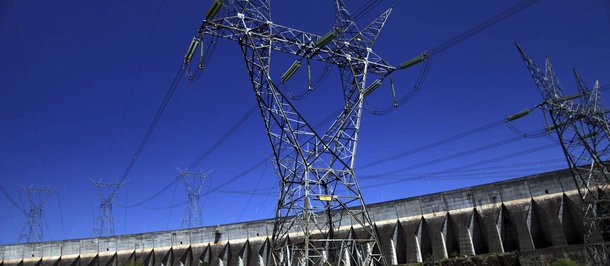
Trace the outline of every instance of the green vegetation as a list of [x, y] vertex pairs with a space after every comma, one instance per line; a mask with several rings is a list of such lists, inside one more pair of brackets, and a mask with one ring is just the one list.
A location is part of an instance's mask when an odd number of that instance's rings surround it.
[[139, 259], [138, 259], [134, 261], [132, 260], [130, 260], [124, 263], [123, 266], [143, 266], [143, 262]]
[[562, 259], [558, 259], [554, 261], [553, 261], [551, 265], [554, 266], [580, 266], [580, 264], [579, 263], [568, 258], [560, 258]]
[[426, 261], [425, 263], [407, 264], [412, 266], [419, 265], [424, 265], [447, 266], [483, 266], [487, 265], [500, 266], [510, 266], [517, 265], [518, 258], [516, 253], [497, 253], [495, 254], [484, 254], [476, 256], [460, 257], [456, 257], [445, 259], [433, 261]]

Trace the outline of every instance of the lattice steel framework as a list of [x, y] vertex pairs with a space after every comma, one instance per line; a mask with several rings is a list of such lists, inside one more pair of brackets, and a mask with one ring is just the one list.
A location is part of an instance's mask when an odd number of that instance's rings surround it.
[[22, 189], [28, 198], [29, 208], [27, 215], [27, 220], [22, 229], [18, 242], [22, 243], [43, 242], [43, 208], [50, 197], [56, 190], [51, 188], [39, 188], [27, 187]]
[[[234, 0], [230, 1], [214, 1], [184, 59], [187, 64], [205, 35], [219, 37], [239, 42], [274, 154], [276, 167], [280, 180], [280, 191], [272, 240], [272, 255], [269, 263], [280, 265], [301, 265], [329, 263], [333, 265], [368, 265], [377, 264], [386, 265], [372, 221], [367, 210], [353, 170], [364, 97], [378, 86], [379, 82], [367, 82], [367, 74], [385, 77], [397, 69], [373, 52], [371, 48], [392, 10], [387, 10], [360, 31], [341, 0], [336, 0], [336, 21], [331, 33], [321, 36], [272, 23], [270, 15], [270, 0]], [[274, 51], [290, 54], [302, 59], [321, 61], [338, 67], [341, 77], [344, 100], [343, 110], [324, 134], [316, 132], [273, 81], [270, 74], [271, 55]], [[281, 79], [290, 75], [290, 68]], [[355, 230], [349, 230], [353, 224]], [[413, 64], [405, 64], [404, 68]]]
[[187, 203], [184, 215], [181, 222], [181, 228], [190, 228], [203, 226], [201, 210], [199, 201], [204, 182], [208, 175], [202, 172], [191, 172], [184, 170], [185, 171], [180, 171], [187, 194]]
[[[574, 71], [578, 92], [570, 95], [564, 95], [564, 91], [554, 71], [549, 59], [547, 57], [544, 74], [518, 44], [516, 45], [544, 100], [538, 107], [543, 110], [549, 125], [548, 129], [556, 132], [568, 164], [572, 171], [579, 194], [583, 201], [583, 236], [587, 252], [586, 261], [587, 265], [610, 265], [609, 250], [610, 228], [610, 198], [608, 194], [608, 184], [610, 175], [606, 162], [610, 153], [610, 128], [602, 105], [599, 82], [596, 82], [593, 88], [589, 89], [581, 77]], [[579, 97], [580, 101], [576, 102]]]
[[124, 186], [123, 182], [113, 183], [106, 183], [101, 181], [97, 181], [91, 180], [92, 183], [96, 188], [100, 197], [100, 204], [98, 208], [98, 213], [97, 217], [96, 224], [93, 229], [93, 233], [92, 233], [94, 237], [101, 237], [112, 236], [115, 234], [114, 221], [112, 207], [114, 201], [120, 189]]

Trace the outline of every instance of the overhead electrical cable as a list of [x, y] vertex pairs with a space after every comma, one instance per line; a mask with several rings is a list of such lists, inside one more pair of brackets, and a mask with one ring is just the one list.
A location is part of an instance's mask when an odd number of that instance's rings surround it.
[[174, 189], [173, 193], [172, 198], [171, 204], [169, 209], [170, 209], [166, 225], [166, 231], [169, 227], [169, 225], [173, 216], [173, 207], [175, 202], [176, 194], [178, 186], [178, 183], [176, 183]]
[[[536, 131], [522, 134], [518, 134], [518, 136], [506, 139], [489, 144], [467, 151], [447, 156], [423, 163], [402, 169], [397, 169], [403, 171], [421, 167], [442, 162], [464, 156], [483, 151], [514, 142], [530, 136], [546, 136], [547, 134], [546, 129]], [[420, 147], [407, 152], [400, 153], [398, 156], [392, 156], [367, 164], [365, 168], [366, 168], [392, 160], [396, 157], [412, 155], [414, 153], [421, 152], [425, 150], [451, 142], [451, 138], [461, 138], [485, 131], [486, 130], [496, 127], [505, 123], [507, 119], [502, 119], [474, 129], [466, 131], [454, 136], [426, 145]], [[223, 190], [213, 192], [248, 194], [248, 192]], [[260, 163], [264, 163], [264, 160], [250, 167], [257, 167]], [[235, 180], [242, 177], [238, 175], [231, 180]], [[249, 193], [256, 195], [264, 195], [264, 191], [263, 194], [257, 193]], [[376, 175], [386, 175], [390, 172], [378, 174]], [[390, 171], [395, 172], [396, 170]]]
[[169, 183], [158, 191], [146, 198], [145, 199], [133, 204], [125, 205], [117, 205], [117, 206], [125, 208], [131, 208], [141, 206], [146, 203], [162, 194], [163, 193], [170, 188], [177, 182], [181, 179], [180, 178], [176, 178]]
[[19, 205], [8, 193], [5, 189], [3, 185], [0, 184], [0, 192], [2, 192], [2, 193], [14, 207], [22, 213], [27, 216], [28, 215], [24, 208]]
[[352, 17], [354, 20], [358, 20], [359, 19], [363, 16], [367, 14], [369, 12], [375, 7], [380, 4], [384, 0], [372, 0], [370, 1], [369, 1], [360, 8], [354, 12], [354, 13]]
[[[259, 161], [240, 173], [230, 178], [225, 180], [224, 182], [217, 186], [209, 189], [206, 195], [219, 192], [228, 193], [233, 193], [230, 191], [226, 191], [220, 190], [223, 188], [240, 179], [249, 174], [258, 168], [273, 157], [271, 156], [266, 156], [263, 160]], [[172, 203], [170, 206], [154, 208], [148, 207], [144, 207], [150, 209], [170, 209], [174, 207], [181, 206], [187, 203], [187, 201], [177, 204]], [[148, 201], [143, 201], [136, 205], [131, 205], [127, 207], [134, 207], [141, 206]], [[171, 185], [175, 183], [174, 181], [164, 188], [166, 191]], [[247, 193], [237, 193], [240, 194], [249, 194]], [[160, 194], [159, 192], [155, 194]]]
[[137, 148], [128, 165], [122, 175], [119, 182], [124, 182], [142, 153], [142, 152], [149, 141], [159, 121], [172, 97], [182, 77], [184, 71], [184, 67], [180, 66], [175, 76], [166, 93], [151, 122], [148, 127], [144, 136], [140, 142]]
[[[135, 71], [133, 78], [129, 87], [129, 93], [127, 97], [127, 101], [122, 111], [120, 120], [118, 126], [119, 129], [123, 127], [127, 112], [131, 105], [133, 97], [134, 92], [136, 88], [137, 83], [142, 73], [143, 67], [145, 63], [141, 58], [146, 56], [147, 52], [150, 48], [152, 41], [153, 41], [160, 17], [163, 5], [165, 0], [161, 0], [159, 6], [158, 6], [154, 16], [152, 26], [150, 31], [146, 42], [141, 50], [143, 52], [139, 54], [139, 58], [136, 58], [135, 62], [139, 62]], [[110, 157], [111, 152], [116, 144], [116, 140], [119, 130], [115, 130], [115, 134], [112, 136], [112, 140], [107, 151], [105, 160], [108, 162]]]
[[[363, 181], [374, 180], [392, 180], [392, 182], [384, 183], [382, 184], [387, 185], [409, 181], [422, 179], [447, 180], [451, 180], [452, 175], [459, 175], [459, 173], [467, 174], [469, 172], [481, 172], [478, 170], [486, 168], [479, 167], [496, 162], [511, 159], [548, 149], [556, 147], [555, 143], [545, 145], [522, 151], [505, 155], [490, 159], [445, 170], [440, 171], [407, 175], [397, 173], [395, 174], [388, 174], [384, 176], [373, 177], [363, 176]], [[520, 169], [516, 169], [520, 171], [513, 171], [513, 166], [523, 165], [524, 166], [531, 166], [535, 163], [522, 163], [518, 164], [513, 164], [502, 166], [487, 167], [488, 170], [501, 169], [509, 169], [507, 170], [496, 172], [499, 174], [513, 174], [529, 170], [529, 171], [538, 169], [539, 168]], [[228, 190], [227, 193], [241, 194], [259, 196], [268, 196], [274, 191], [267, 188], [266, 190], [256, 191], [246, 191]], [[564, 162], [566, 159], [554, 159], [552, 160], [546, 160], [542, 162]], [[378, 187], [378, 183], [373, 185], [364, 186], [361, 188], [371, 188]], [[399, 178], [392, 178], [393, 175], [400, 176]]]
[[[548, 169], [564, 169], [566, 166], [544, 167], [546, 168], [538, 167], [532, 167], [531, 163], [529, 168], [515, 169], [505, 169], [489, 170], [483, 171], [476, 168], [471, 168], [467, 169], [459, 170], [449, 173], [445, 173], [441, 175], [436, 174], [436, 172], [428, 173], [422, 173], [406, 175], [397, 174], [396, 176], [402, 178], [407, 178], [423, 176], [430, 175], [434, 175], [430, 178], [436, 180], [449, 180], [455, 178], [461, 178], [467, 176], [475, 177], [480, 178], [484, 176], [487, 177], [492, 177], [505, 176], [509, 175], [514, 177], [517, 176], [523, 176], [522, 172], [523, 173], [531, 173], [534, 171], [537, 173], [544, 172], [548, 172], [547, 168]], [[382, 179], [393, 179], [389, 177]]]
[[376, 165], [397, 160], [405, 157], [425, 151], [430, 149], [462, 139], [473, 135], [478, 134], [497, 127], [502, 125], [506, 123], [506, 119], [501, 119], [476, 128], [459, 133], [423, 146], [418, 147], [410, 150], [379, 159], [375, 161], [366, 164], [359, 168], [359, 170], [369, 168]]
[[265, 164], [268, 160], [272, 158], [272, 156], [267, 156], [262, 159], [245, 170], [236, 175], [231, 178], [227, 179], [222, 183], [216, 187], [212, 188], [208, 191], [208, 194], [213, 193], [225, 187], [255, 170], [259, 167]]
[[[596, 2], [583, 8], [576, 11], [566, 16], [563, 16], [549, 24], [548, 24], [543, 28], [539, 30], [525, 34], [518, 38], [521, 41], [534, 37], [538, 37], [543, 36], [542, 32], [543, 33], [547, 31], [552, 28], [564, 23], [574, 23], [571, 20], [582, 15], [586, 15], [586, 12], [595, 8], [600, 4], [600, 2]], [[435, 78], [435, 80], [430, 82], [430, 84], [434, 84], [447, 78], [457, 75], [462, 72], [466, 69], [472, 66], [478, 66], [483, 61], [492, 57], [494, 57], [505, 51], [510, 50], [512, 53], [514, 49], [514, 44], [515, 43], [511, 42], [501, 48], [496, 50], [490, 54], [476, 60], [469, 60], [469, 63], [455, 70], [450, 74], [444, 76], [440, 78]]]
[[64, 239], [68, 238], [66, 236], [66, 235], [64, 219], [63, 212], [61, 204], [60, 196], [58, 195], [61, 193], [57, 192], [59, 193], [55, 193], [57, 198], [58, 209], [60, 217], [61, 227]]
[[258, 105], [254, 105], [247, 111], [216, 141], [200, 156], [196, 159], [190, 164], [189, 164], [188, 168], [194, 167], [198, 165], [206, 158], [211, 154], [231, 136], [250, 116], [258, 110]]
[[[475, 134], [480, 133], [503, 124], [505, 123], [505, 118], [461, 133], [414, 149], [391, 156], [366, 164], [359, 169], [365, 169], [375, 165], [391, 161], [413, 154], [425, 151], [444, 144], [450, 143], [455, 140], [461, 139]], [[243, 177], [250, 172], [264, 164], [272, 156], [269, 156], [264, 159], [257, 162], [247, 168], [247, 170], [229, 179], [221, 186], [215, 188], [208, 193], [231, 193], [232, 191], [223, 190], [219, 189]], [[130, 208], [142, 206], [144, 204], [157, 197], [167, 190], [173, 185], [181, 179], [177, 177], [161, 189], [161, 190], [142, 200], [137, 203], [120, 207]], [[318, 127], [328, 122], [336, 116], [342, 110], [338, 110], [332, 112], [319, 123], [315, 126]], [[243, 123], [244, 119], [239, 119], [223, 136], [229, 136], [228, 132], [232, 132], [238, 128]], [[217, 142], [223, 143], [225, 141], [220, 139]], [[186, 203], [176, 204], [175, 206], [182, 205]], [[166, 207], [162, 207], [159, 209], [166, 209]], [[247, 116], [247, 112], [242, 117]], [[150, 207], [144, 207], [151, 209]]]
[[[523, 136], [517, 136], [491, 143], [472, 149], [465, 151], [460, 152], [425, 162], [416, 164], [411, 166], [403, 167], [389, 171], [367, 176], [370, 178], [373, 178], [379, 176], [384, 176], [390, 173], [402, 171], [406, 171], [427, 166], [436, 164], [450, 160], [470, 155], [479, 152], [484, 151], [508, 144], [518, 141], [523, 140]], [[549, 132], [545, 129], [530, 133], [533, 134], [540, 134], [540, 132]]]
[[[240, 221], [243, 217], [247, 210], [249, 210], [250, 204], [252, 200], [252, 198], [256, 195], [251, 194], [248, 198], [240, 215], [237, 220]], [[262, 180], [266, 173], [268, 166], [267, 162], [261, 174], [258, 179], [253, 192], [259, 189], [260, 184]]]
[[[47, 239], [47, 240], [51, 240], [53, 239], [52, 232], [49, 228], [49, 223], [47, 221], [47, 217], [46, 219], [47, 214], [48, 213], [44, 212], [42, 214], [43, 223], [46, 229], [49, 236]], [[44, 240], [44, 237], [43, 239], [40, 240]]]
[[152, 207], [144, 205], [138, 206], [145, 209], [154, 210], [164, 210], [169, 209], [186, 205], [189, 202], [187, 201], [182, 201], [184, 202], [176, 203], [171, 205], [160, 207]]
[[[556, 147], [556, 144], [552, 143], [552, 144], [543, 145], [522, 151], [494, 158], [481, 161], [463, 166], [448, 169], [426, 175], [416, 176], [417, 177], [391, 179], [391, 181], [365, 186], [361, 188], [365, 189], [385, 186], [388, 185], [394, 185], [405, 182], [410, 181], [428, 178], [433, 176], [451, 172], [458, 170], [476, 167], [478, 166], [485, 165], [517, 157], [522, 156]], [[364, 176], [363, 180], [384, 179], [385, 176], [378, 175], [375, 177], [370, 177]], [[396, 174], [394, 173], [386, 173], [386, 176], [392, 174]]]
[[[253, 113], [257, 110], [257, 106], [255, 105], [245, 113], [239, 119], [209, 148], [200, 156], [190, 164], [189, 164], [188, 168], [192, 168], [199, 164], [221, 145], [225, 142], [227, 138], [231, 136], [251, 115]], [[121, 207], [127, 208], [131, 208], [141, 206], [147, 202], [155, 198], [160, 195], [176, 183], [182, 179], [178, 176], [165, 186], [159, 191], [153, 194], [145, 199], [133, 204], [122, 206]]]
[[445, 42], [433, 48], [429, 51], [430, 55], [432, 56], [444, 51], [477, 34], [490, 27], [495, 25], [504, 20], [530, 7], [540, 0], [523, 0], [515, 5], [482, 22], [478, 24], [474, 27], [464, 32], [457, 35]]
[[421, 54], [419, 60], [424, 62], [415, 84], [408, 93], [397, 99], [390, 105], [383, 109], [376, 110], [365, 104], [367, 112], [376, 115], [384, 115], [394, 110], [400, 105], [408, 103], [421, 89], [429, 71], [431, 57], [432, 57], [460, 43], [490, 27], [495, 25], [504, 20], [524, 10], [540, 1], [538, 0], [523, 0], [517, 4], [478, 24], [474, 27], [466, 31], [459, 34], [445, 42], [438, 45], [428, 51]]
[[[242, 126], [245, 121], [257, 110], [258, 106], [254, 105], [235, 122], [217, 141], [200, 156], [191, 163], [187, 168], [192, 168], [196, 166], [202, 162], [206, 158], [211, 154], [229, 138], [236, 130]], [[174, 179], [167, 185], [157, 192], [153, 194], [145, 199], [138, 202], [138, 203], [122, 206], [121, 207], [129, 208], [141, 206], [147, 202], [155, 198], [160, 195], [181, 179], [181, 177], [179, 176]]]

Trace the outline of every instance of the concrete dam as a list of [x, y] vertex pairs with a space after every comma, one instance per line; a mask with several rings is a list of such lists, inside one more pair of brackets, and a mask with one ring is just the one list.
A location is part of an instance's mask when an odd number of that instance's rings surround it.
[[[384, 255], [392, 265], [435, 262], [445, 265], [549, 265], [553, 260], [563, 257], [581, 261], [584, 253], [582, 227], [582, 203], [569, 170], [562, 170], [466, 188], [367, 205], [374, 222]], [[255, 221], [197, 228], [107, 237], [0, 246], [0, 265], [229, 265], [266, 265], [270, 248], [270, 238], [273, 228], [273, 219]], [[340, 233], [357, 236], [359, 229], [345, 226]], [[469, 261], [462, 264], [456, 264], [458, 260]], [[341, 224], [346, 225], [353, 224], [346, 220]]]

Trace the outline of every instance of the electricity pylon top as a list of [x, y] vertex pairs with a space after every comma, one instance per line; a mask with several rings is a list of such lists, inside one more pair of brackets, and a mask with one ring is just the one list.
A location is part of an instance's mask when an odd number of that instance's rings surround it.
[[25, 187], [23, 190], [28, 198], [29, 208], [27, 214], [27, 220], [22, 229], [18, 242], [23, 243], [39, 242], [43, 241], [43, 208], [51, 196], [56, 190], [52, 188], [43, 188]]
[[114, 217], [112, 207], [114, 201], [118, 193], [120, 188], [124, 186], [124, 182], [119, 182], [111, 183], [91, 180], [92, 183], [96, 188], [100, 197], [100, 204], [98, 207], [98, 213], [96, 223], [93, 229], [93, 236], [98, 237], [103, 237], [112, 236], [115, 234], [114, 221]]
[[[610, 153], [610, 129], [605, 111], [602, 106], [599, 82], [595, 82], [594, 88], [589, 89], [578, 73], [573, 71], [576, 81], [577, 93], [566, 95], [547, 57], [544, 73], [525, 52], [522, 47], [517, 44], [518, 49], [544, 100], [537, 107], [544, 110], [548, 129], [556, 132], [565, 157], [572, 172], [576, 186], [583, 201], [583, 239], [586, 249], [586, 265], [608, 265], [610, 261], [610, 248], [609, 244], [610, 238], [610, 197], [607, 193], [609, 188], [610, 176], [607, 165]], [[530, 112], [526, 111], [508, 118], [513, 120]]]
[[[188, 49], [184, 59], [185, 65], [190, 63], [198, 48], [200, 53], [199, 69], [204, 68], [203, 38], [223, 38], [239, 43], [274, 154], [275, 167], [280, 178], [280, 190], [273, 233], [271, 258], [264, 258], [266, 264], [287, 265], [345, 265], [354, 264], [359, 265], [386, 264], [372, 220], [366, 208], [354, 171], [354, 163], [364, 97], [379, 88], [383, 79], [398, 69], [406, 69], [423, 61], [428, 57], [426, 53], [394, 67], [372, 51], [372, 47], [392, 10], [387, 10], [362, 29], [358, 27], [341, 0], [335, 0], [336, 15], [335, 24], [326, 35], [318, 35], [277, 24], [271, 21], [270, 0], [216, 0], [208, 10], [198, 32]], [[281, 77], [280, 82], [284, 82], [291, 78], [300, 67], [303, 59], [321, 61], [338, 67], [344, 99], [343, 109], [327, 131], [322, 134], [316, 132], [280, 89], [270, 74], [270, 59], [274, 51], [296, 56], [296, 60]], [[369, 73], [380, 77], [372, 82], [366, 81]]]
[[183, 218], [181, 222], [181, 227], [185, 229], [203, 226], [201, 210], [200, 203], [200, 197], [203, 186], [208, 174], [203, 172], [193, 172], [186, 170], [179, 170], [180, 176], [182, 177], [186, 192], [187, 192], [187, 203], [185, 211]]

